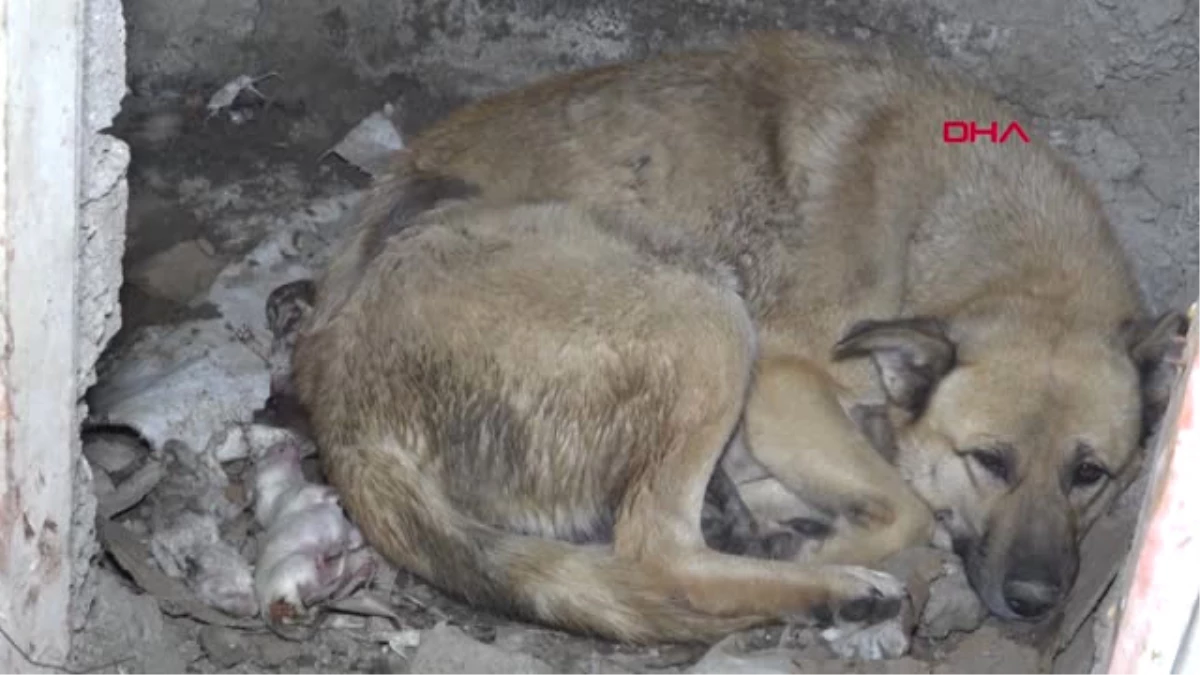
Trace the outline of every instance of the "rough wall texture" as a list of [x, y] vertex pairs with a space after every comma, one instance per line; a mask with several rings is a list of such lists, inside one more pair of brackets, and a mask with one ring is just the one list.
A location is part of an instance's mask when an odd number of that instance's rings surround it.
[[982, 0], [872, 0], [784, 2], [780, 0], [666, 0], [651, 2], [535, 0], [194, 0], [170, 3], [154, 0], [126, 0], [130, 29], [130, 71], [133, 88], [146, 92], [166, 89], [203, 91], [242, 73], [279, 72], [281, 97], [304, 105], [306, 124], [292, 136], [296, 144], [328, 148], [349, 126], [387, 100], [400, 100], [402, 123], [408, 134], [456, 102], [521, 83], [547, 72], [688, 45], [701, 45], [743, 29], [785, 27], [812, 28], [857, 38], [888, 37], [949, 59], [1020, 107], [1035, 128], [1065, 150], [1098, 184], [1155, 307], [1185, 305], [1197, 296], [1197, 236], [1197, 12], [1195, 0], [1083, 1], [1021, 0], [999, 3]]
[[[72, 556], [77, 541], [73, 508], [74, 469], [79, 454], [77, 364], [77, 272], [81, 214], [78, 208], [83, 176], [80, 165], [83, 109], [79, 86], [83, 79], [83, 7], [74, 0], [7, 0], [0, 17], [0, 104], [5, 109], [0, 125], [0, 181], [5, 183], [0, 207], [0, 254], [4, 259], [0, 289], [0, 328], [4, 332], [0, 353], [0, 417], [5, 418], [0, 444], [0, 619], [5, 639], [0, 644], [0, 668], [15, 672], [30, 670], [29, 657], [48, 663], [62, 662], [69, 645], [69, 602], [77, 562]], [[120, 236], [120, 221], [111, 225]]]
[[[126, 91], [125, 25], [120, 0], [87, 0], [84, 5], [83, 68], [80, 193], [80, 232], [78, 240], [77, 285], [77, 396], [80, 400], [96, 379], [95, 367], [102, 351], [119, 329], [121, 322], [118, 294], [121, 282], [128, 194], [126, 172], [131, 157], [127, 144], [103, 132], [119, 111]], [[73, 455], [74, 473], [71, 539], [72, 576], [70, 617], [73, 630], [81, 629], [94, 593], [90, 578], [90, 560], [97, 551], [94, 528], [95, 502], [90, 466], [77, 450]], [[77, 418], [83, 421], [87, 410], [81, 403]]]

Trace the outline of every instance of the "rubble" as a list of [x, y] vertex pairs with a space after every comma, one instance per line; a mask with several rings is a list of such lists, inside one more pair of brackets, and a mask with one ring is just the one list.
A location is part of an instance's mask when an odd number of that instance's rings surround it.
[[375, 175], [385, 171], [397, 152], [405, 148], [402, 136], [393, 121], [395, 110], [391, 104], [386, 104], [384, 108], [371, 114], [354, 127], [344, 138], [327, 153], [333, 153], [361, 169], [368, 174]]
[[938, 674], [979, 673], [1028, 673], [1039, 672], [1040, 657], [1037, 648], [1011, 639], [994, 625], [989, 623], [974, 632], [969, 634], [952, 650], [948, 651], [943, 659], [936, 663], [933, 672]]
[[198, 643], [211, 663], [221, 669], [227, 669], [249, 660], [253, 654], [253, 649], [241, 632], [223, 627], [209, 625], [201, 628], [198, 635]]
[[917, 635], [930, 638], [944, 638], [955, 632], [969, 632], [979, 627], [987, 616], [987, 610], [970, 585], [960, 562], [955, 558], [944, 563], [944, 572], [930, 587], [930, 599], [922, 615]]
[[441, 673], [552, 673], [557, 672], [548, 665], [532, 656], [507, 651], [475, 640], [458, 628], [446, 625], [440, 625], [424, 633], [409, 666], [411, 672], [436, 674]]

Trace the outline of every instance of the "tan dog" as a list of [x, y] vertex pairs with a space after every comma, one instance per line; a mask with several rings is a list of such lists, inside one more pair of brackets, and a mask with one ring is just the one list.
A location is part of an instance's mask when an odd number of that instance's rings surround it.
[[[332, 480], [367, 539], [394, 560], [451, 591], [545, 621], [631, 640], [709, 638], [730, 628], [795, 612], [871, 620], [894, 612], [895, 581], [836, 564], [868, 564], [932, 535], [934, 515], [967, 561], [971, 579], [994, 613], [1034, 619], [1054, 607], [1074, 582], [1078, 538], [1135, 462], [1143, 414], [1138, 375], [1156, 363], [1182, 323], [1177, 315], [1147, 321], [1128, 265], [1093, 194], [1072, 169], [1040, 142], [944, 144], [944, 120], [1008, 123], [1015, 115], [980, 90], [912, 61], [793, 33], [756, 35], [725, 51], [678, 55], [566, 75], [467, 107], [412, 140], [392, 180], [381, 185], [361, 216], [361, 232], [323, 279], [313, 320], [296, 346], [296, 378]], [[838, 516], [838, 527], [801, 565], [732, 558], [707, 551], [699, 537], [699, 503], [713, 466], [731, 438], [725, 464], [754, 513], [784, 521], [805, 501]], [[896, 466], [875, 450], [859, 428], [882, 410], [890, 421]], [[477, 201], [419, 217], [441, 199]], [[563, 542], [605, 541], [612, 547], [588, 548]]]

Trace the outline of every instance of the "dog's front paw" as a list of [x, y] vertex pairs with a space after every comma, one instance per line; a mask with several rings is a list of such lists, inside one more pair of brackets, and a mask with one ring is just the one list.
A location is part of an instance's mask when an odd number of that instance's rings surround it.
[[899, 579], [887, 573], [856, 566], [844, 566], [839, 568], [839, 572], [844, 578], [840, 601], [836, 602], [835, 622], [870, 625], [896, 617], [900, 612], [903, 600], [907, 598], [905, 586]]
[[912, 630], [911, 609], [905, 607], [909, 600], [905, 586], [900, 580], [886, 573], [859, 567], [841, 567], [839, 571], [846, 576], [851, 587], [858, 585], [862, 589], [851, 592], [841, 603], [839, 609], [820, 634], [837, 656], [847, 659], [876, 660], [901, 657], [909, 650]]
[[903, 583], [889, 574], [855, 566], [828, 567], [827, 596], [824, 602], [814, 603], [804, 615], [787, 617], [791, 622], [804, 625], [812, 625], [825, 630], [851, 630], [883, 622], [898, 616], [907, 595]]
[[828, 629], [821, 634], [831, 650], [840, 658], [850, 660], [880, 660], [900, 658], [908, 652], [911, 644], [909, 632], [904, 621], [897, 616], [880, 623], [850, 630], [835, 628]]

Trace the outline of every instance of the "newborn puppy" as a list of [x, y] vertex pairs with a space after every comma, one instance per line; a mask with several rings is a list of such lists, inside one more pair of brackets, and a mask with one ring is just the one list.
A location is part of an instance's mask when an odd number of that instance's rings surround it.
[[799, 553], [808, 540], [827, 536], [829, 528], [814, 520], [777, 525], [762, 522], [750, 511], [741, 496], [736, 485], [722, 466], [718, 464], [707, 488], [701, 519], [701, 529], [707, 544], [716, 550], [727, 553], [765, 559], [791, 559]]
[[256, 459], [255, 518], [265, 530], [261, 536], [255, 574], [255, 590], [264, 619], [270, 624], [286, 623], [304, 616], [317, 604], [345, 597], [369, 581], [374, 571], [374, 560], [365, 546], [360, 532], [344, 516], [336, 494], [331, 487], [307, 482], [301, 471], [299, 450], [293, 442], [283, 441], [268, 448]]
[[[797, 517], [778, 523], [757, 518], [747, 506], [734, 482], [722, 463], [718, 463], [706, 491], [700, 527], [709, 546], [725, 553], [768, 559], [794, 559], [803, 549], [805, 544], [826, 538], [834, 531], [832, 521], [805, 516]], [[883, 406], [858, 406], [851, 411], [851, 418], [875, 449], [890, 462], [894, 460], [896, 453], [890, 410]]]
[[297, 332], [309, 314], [315, 298], [315, 284], [310, 280], [300, 280], [279, 286], [270, 293], [265, 304], [265, 314], [268, 326], [273, 336], [269, 358], [270, 380], [270, 394], [263, 408], [255, 413], [255, 421], [292, 430], [306, 438], [311, 438], [307, 417], [294, 392], [291, 377], [291, 359]]

